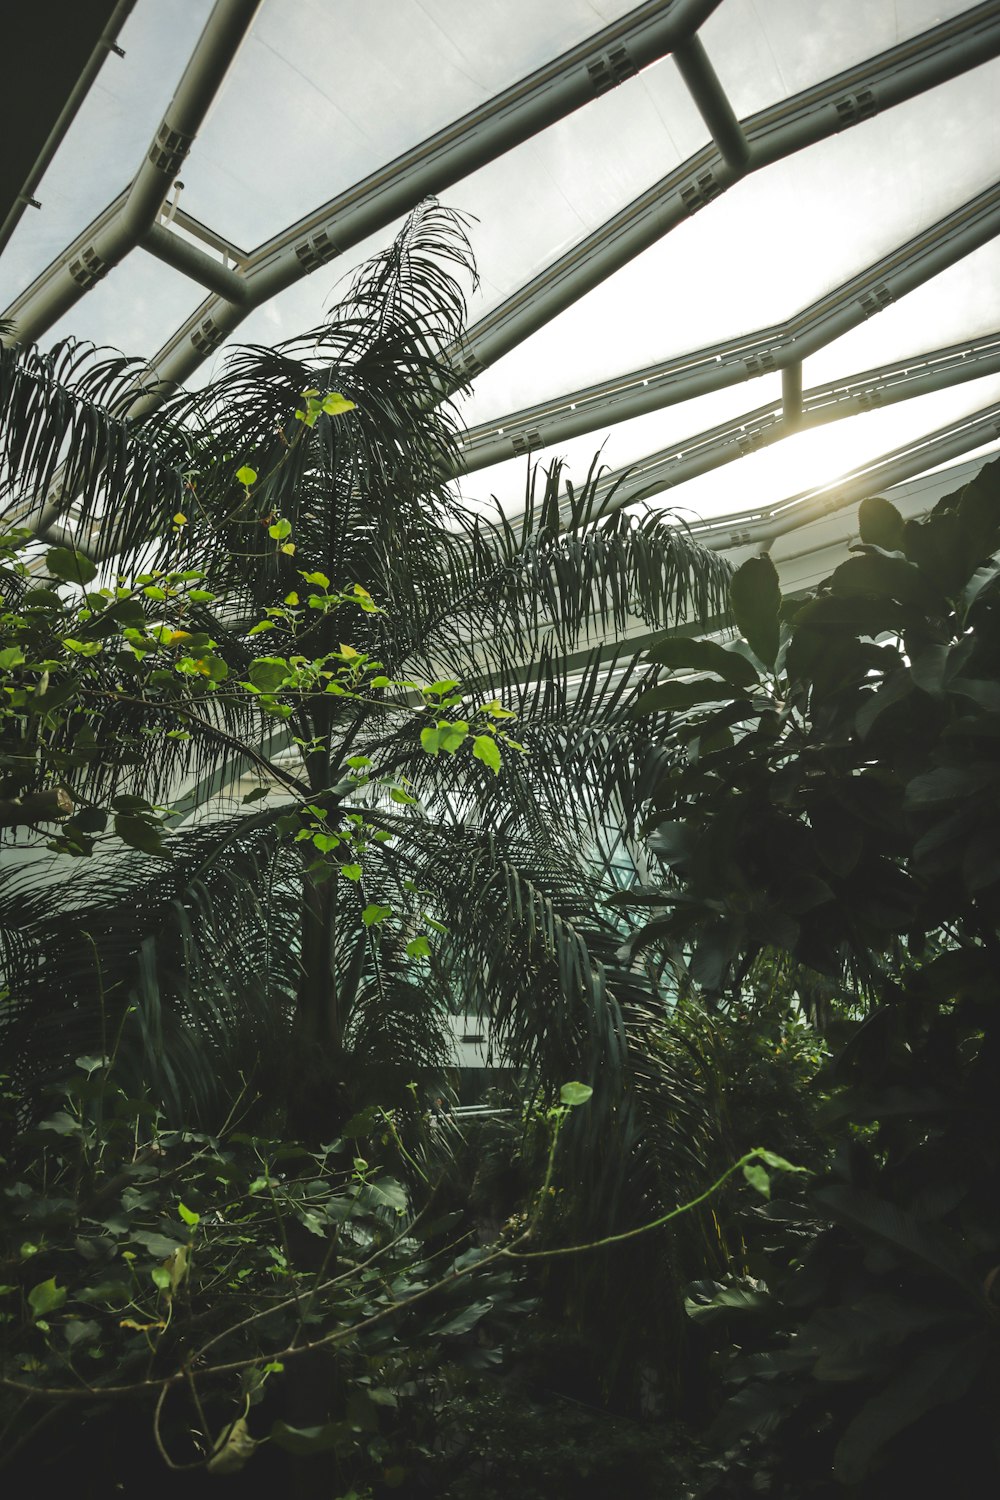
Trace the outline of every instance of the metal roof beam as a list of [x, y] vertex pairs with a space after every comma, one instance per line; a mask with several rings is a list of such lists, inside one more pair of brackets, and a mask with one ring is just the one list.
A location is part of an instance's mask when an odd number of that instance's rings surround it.
[[979, 410], [959, 422], [937, 430], [912, 443], [905, 445], [825, 486], [790, 497], [757, 517], [732, 516], [693, 525], [692, 530], [697, 539], [715, 550], [771, 543], [777, 538], [854, 503], [1000, 439], [1000, 402]]
[[785, 432], [790, 432], [800, 427], [803, 410], [803, 367], [801, 361], [797, 361], [782, 368], [782, 421]]
[[747, 167], [751, 155], [748, 141], [699, 38], [696, 34], [673, 51], [674, 61], [725, 163], [740, 173]]
[[[697, 30], [721, 0], [650, 0], [361, 181], [254, 251], [246, 267], [247, 297], [240, 305], [218, 296], [203, 303], [153, 359], [153, 367], [167, 387], [182, 383], [239, 325], [248, 312], [386, 226], [430, 195], [435, 195], [663, 57]], [[157, 399], [152, 393], [140, 401], [136, 415], [152, 408]]]
[[36, 340], [151, 232], [159, 246], [154, 228], [157, 215], [262, 0], [217, 0], [164, 118], [130, 186], [2, 315], [14, 324], [13, 338], [26, 344]]
[[195, 281], [237, 305], [241, 305], [249, 299], [249, 291], [246, 280], [236, 270], [229, 267], [168, 228], [157, 220], [143, 233], [140, 243], [142, 248]]
[[451, 354], [456, 390], [750, 172], [822, 140], [1000, 55], [1000, 3], [990, 0], [955, 18], [748, 119], [742, 125], [750, 147], [750, 163], [743, 173], [726, 164], [716, 146], [707, 147], [687, 160], [472, 326]]
[[[930, 351], [888, 366], [851, 375], [800, 394], [800, 413], [794, 430], [803, 430], [1000, 373], [1000, 331], [967, 343]], [[609, 513], [666, 491], [784, 438], [789, 431], [781, 401], [760, 407], [610, 473], [603, 477], [598, 492], [605, 496], [618, 487], [604, 513]]]
[[1000, 181], [982, 193], [781, 324], [674, 357], [659, 364], [625, 374], [472, 428], [461, 438], [462, 472], [468, 473], [704, 394], [728, 388], [768, 372], [786, 371], [950, 267], [1000, 234]]

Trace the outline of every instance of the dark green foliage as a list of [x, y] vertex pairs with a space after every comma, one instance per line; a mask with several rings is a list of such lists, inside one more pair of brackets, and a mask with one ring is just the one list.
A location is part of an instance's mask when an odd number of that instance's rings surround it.
[[[215, 1126], [243, 1085], [275, 1101], [274, 1078], [294, 1080], [295, 1127], [321, 1140], [368, 1095], [397, 1100], [413, 1070], [441, 1055], [442, 1013], [456, 992], [495, 1018], [498, 1043], [548, 1085], [621, 1064], [621, 1007], [602, 961], [616, 946], [587, 873], [586, 847], [611, 805], [636, 809], [635, 766], [649, 751], [646, 727], [620, 714], [638, 673], [634, 663], [601, 654], [598, 638], [637, 615], [655, 628], [719, 611], [730, 570], [664, 517], [596, 516], [594, 469], [559, 522], [562, 473], [533, 474], [519, 523], [469, 512], [440, 477], [454, 469], [457, 433], [443, 352], [460, 334], [472, 261], [461, 220], [430, 202], [415, 213], [393, 246], [364, 268], [325, 326], [275, 349], [237, 349], [211, 386], [174, 397], [148, 418], [116, 416], [132, 367], [90, 367], [83, 351], [4, 351], [11, 494], [27, 495], [56, 478], [55, 454], [73, 443], [77, 525], [129, 581], [128, 598], [103, 601], [79, 627], [88, 653], [43, 686], [36, 656], [17, 666], [31, 694], [17, 720], [25, 788], [66, 777], [79, 809], [51, 843], [92, 860], [54, 904], [20, 871], [4, 887], [8, 997], [0, 1021], [18, 1051], [19, 1080], [36, 1088], [132, 1007], [121, 1054], [175, 1120]], [[58, 546], [48, 553], [53, 582], [34, 603], [38, 659], [78, 621], [73, 579], [91, 565]], [[189, 816], [252, 767], [271, 796], [210, 822]], [[294, 680], [297, 657], [338, 660], [336, 682]], [[181, 681], [170, 653], [183, 630], [200, 643]], [[117, 637], [138, 628], [143, 691], [127, 691], [136, 664]], [[113, 837], [164, 863], [153, 871], [107, 847]], [[324, 606], [361, 592], [349, 618]], [[75, 695], [73, 712], [54, 713], [59, 693]], [[349, 682], [350, 660], [377, 689]], [[160, 803], [178, 810], [166, 837]], [[202, 577], [176, 585], [195, 561]]]
[[505, 1500], [515, 1495], [524, 1500], [550, 1500], [556, 1496], [574, 1496], [584, 1500], [605, 1500], [612, 1495], [627, 1495], [635, 1500], [684, 1494], [694, 1479], [697, 1465], [694, 1447], [682, 1430], [657, 1422], [641, 1423], [567, 1397], [550, 1394], [540, 1397], [516, 1384], [457, 1395], [444, 1404], [440, 1417], [439, 1442], [444, 1451], [430, 1471], [430, 1483], [422, 1491], [445, 1500]]
[[411, 1175], [418, 1149], [429, 1166], [437, 1155], [426, 1118], [380, 1113], [318, 1150], [239, 1131], [231, 1121], [219, 1135], [164, 1128], [152, 1107], [130, 1099], [116, 1086], [114, 1064], [83, 1055], [57, 1106], [30, 1131], [14, 1133], [19, 1100], [5, 1090], [1, 1110], [8, 1181], [0, 1205], [0, 1304], [5, 1352], [0, 1380], [0, 1465], [7, 1483], [75, 1488], [83, 1497], [160, 1492], [161, 1458], [210, 1483], [251, 1463], [251, 1483], [288, 1485], [290, 1455], [359, 1488], [427, 1464], [416, 1437], [437, 1384], [496, 1364], [508, 1320], [527, 1311], [515, 1266], [470, 1245], [451, 1215], [429, 1214], [435, 1189], [416, 1171], [425, 1211], [419, 1216], [394, 1167]]
[[[992, 1493], [1000, 1471], [991, 1429], [1000, 1364], [994, 1285], [1000, 1254], [1000, 1027], [996, 1006], [1000, 931], [1000, 572], [1000, 463], [993, 463], [921, 521], [906, 521], [883, 499], [864, 503], [860, 545], [809, 600], [782, 606], [783, 638], [772, 673], [761, 673], [752, 695], [721, 674], [716, 659], [666, 655], [711, 673], [672, 707], [668, 741], [681, 748], [653, 791], [648, 828], [665, 870], [664, 884], [638, 897], [654, 914], [631, 940], [630, 953], [664, 943], [689, 957], [689, 974], [715, 1006], [738, 996], [759, 954], [782, 952], [854, 991], [854, 1006], [831, 1010], [835, 1060], [825, 1079], [824, 1127], [838, 1163], [802, 1205], [761, 1210], [774, 1232], [755, 1268], [768, 1287], [724, 1281], [693, 1294], [692, 1311], [706, 1328], [715, 1315], [739, 1353], [729, 1373], [739, 1389], [716, 1423], [716, 1441], [742, 1444], [729, 1454], [730, 1471], [705, 1493], [739, 1495], [751, 1472], [780, 1495], [937, 1496], [945, 1492]], [[733, 580], [745, 631], [780, 615], [756, 559]]]

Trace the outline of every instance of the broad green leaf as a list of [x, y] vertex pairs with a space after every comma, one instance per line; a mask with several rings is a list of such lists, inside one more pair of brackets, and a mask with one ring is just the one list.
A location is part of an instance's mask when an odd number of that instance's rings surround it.
[[831, 586], [835, 594], [848, 597], [863, 596], [892, 599], [930, 611], [938, 611], [944, 607], [944, 601], [940, 593], [917, 567], [902, 558], [875, 553], [850, 558], [835, 570], [831, 579]]
[[440, 731], [437, 727], [427, 726], [421, 730], [420, 739], [421, 746], [429, 755], [437, 756], [440, 746]]
[[0, 671], [7, 671], [18, 665], [24, 663], [26, 659], [22, 650], [17, 647], [11, 647], [0, 650]]
[[435, 1330], [436, 1336], [457, 1336], [467, 1333], [485, 1316], [492, 1310], [493, 1304], [488, 1301], [480, 1301], [464, 1308], [445, 1323]]
[[206, 1466], [206, 1472], [213, 1474], [231, 1474], [239, 1472], [253, 1454], [258, 1442], [250, 1435], [245, 1417], [240, 1417], [222, 1431], [214, 1446], [213, 1453]]
[[322, 410], [329, 415], [339, 415], [356, 409], [356, 404], [337, 392], [331, 392], [322, 398]]
[[258, 477], [257, 473], [251, 466], [242, 466], [236, 473], [236, 477], [239, 482], [248, 488], [254, 484]]
[[114, 831], [121, 840], [131, 847], [154, 856], [169, 857], [169, 853], [164, 844], [164, 830], [160, 824], [143, 817], [129, 814], [117, 814], [114, 821]]
[[482, 762], [497, 775], [501, 768], [501, 757], [499, 747], [491, 735], [477, 735], [474, 740], [473, 751], [474, 757]]
[[63, 1331], [65, 1338], [71, 1349], [83, 1344], [92, 1343], [100, 1336], [101, 1329], [98, 1322], [79, 1318], [71, 1318], [65, 1323]]
[[560, 1089], [560, 1100], [563, 1105], [570, 1107], [576, 1107], [587, 1103], [593, 1095], [593, 1087], [575, 1081], [571, 1081], [562, 1085]]
[[734, 690], [726, 683], [705, 678], [690, 683], [671, 680], [656, 685], [640, 694], [631, 710], [632, 716], [639, 717], [660, 712], [682, 712], [706, 703], [726, 701], [731, 698]]
[[406, 953], [411, 958], [416, 958], [429, 957], [431, 952], [429, 942], [425, 935], [421, 935], [409, 941], [406, 945]]
[[254, 789], [242, 798], [242, 805], [249, 805], [265, 798], [269, 795], [271, 789], [267, 787], [262, 786]]
[[365, 1183], [359, 1194], [359, 1201], [366, 1205], [392, 1209], [398, 1215], [403, 1215], [407, 1210], [408, 1202], [405, 1190], [399, 1182], [390, 1177], [384, 1177], [374, 1181]]
[[365, 907], [362, 913], [362, 919], [366, 928], [379, 924], [392, 914], [391, 906], [373, 903]]
[[97, 567], [90, 559], [75, 551], [64, 547], [55, 547], [46, 552], [46, 568], [51, 575], [62, 580], [83, 585], [91, 581], [97, 574]]
[[775, 1170], [791, 1173], [808, 1173], [809, 1169], [804, 1167], [794, 1165], [779, 1155], [764, 1148], [755, 1148], [755, 1155], [765, 1164]]
[[287, 661], [279, 658], [261, 658], [253, 661], [250, 666], [248, 675], [252, 684], [262, 692], [269, 694], [278, 690], [290, 678], [291, 670]]
[[743, 1176], [749, 1185], [766, 1198], [770, 1198], [770, 1179], [767, 1171], [763, 1166], [755, 1164], [748, 1164], [743, 1167]]
[[185, 1203], [178, 1201], [178, 1213], [183, 1222], [190, 1227], [196, 1227], [200, 1221], [200, 1214], [186, 1207]]
[[469, 725], [464, 722], [457, 721], [446, 725], [439, 725], [439, 743], [442, 750], [450, 754], [455, 754], [467, 737], [469, 732]]
[[941, 1274], [968, 1290], [978, 1292], [978, 1284], [962, 1245], [935, 1226], [919, 1222], [914, 1216], [870, 1191], [847, 1185], [836, 1185], [817, 1189], [813, 1193], [814, 1202], [830, 1216], [860, 1236], [896, 1252], [904, 1259], [911, 1259]]
[[903, 546], [903, 517], [892, 503], [879, 496], [871, 496], [862, 501], [858, 513], [859, 532], [863, 542], [878, 546], [887, 551], [900, 551]]
[[75, 1058], [75, 1064], [89, 1076], [94, 1072], [109, 1065], [111, 1059], [106, 1056], [92, 1055], [85, 1055]]
[[362, 876], [362, 868], [360, 864], [354, 863], [349, 864], [345, 864], [340, 867], [340, 874], [345, 878], [353, 882], [359, 882]]
[[767, 667], [773, 667], [777, 654], [779, 642], [779, 617], [781, 598], [777, 572], [770, 556], [766, 554], [748, 559], [736, 570], [730, 585], [730, 596], [733, 613], [738, 627], [759, 660]]
[[282, 518], [270, 525], [268, 529], [269, 536], [274, 539], [280, 541], [284, 541], [291, 533], [292, 528], [290, 522], [286, 519]]
[[834, 1472], [842, 1483], [854, 1486], [864, 1480], [880, 1450], [894, 1437], [937, 1408], [950, 1405], [961, 1398], [980, 1374], [986, 1361], [992, 1357], [992, 1339], [985, 1330], [943, 1344], [916, 1350], [890, 1379], [881, 1381], [875, 1395], [865, 1404], [849, 1424], [834, 1453]]
[[665, 666], [671, 669], [686, 668], [712, 672], [734, 686], [744, 688], [757, 685], [759, 676], [751, 661], [740, 652], [712, 641], [675, 636], [667, 636], [652, 646], [646, 659], [649, 663]]
[[28, 1301], [35, 1319], [42, 1318], [61, 1307], [66, 1300], [67, 1289], [57, 1285], [55, 1277], [51, 1277], [35, 1286], [28, 1294]]
[[758, 1315], [773, 1310], [773, 1300], [768, 1292], [751, 1286], [728, 1285], [715, 1281], [698, 1281], [690, 1284], [684, 1300], [685, 1312], [695, 1322], [709, 1325], [741, 1315]]

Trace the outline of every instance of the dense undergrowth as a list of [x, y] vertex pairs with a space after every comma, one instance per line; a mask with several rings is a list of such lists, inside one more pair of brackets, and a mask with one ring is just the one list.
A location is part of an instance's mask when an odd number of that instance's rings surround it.
[[[594, 1496], [843, 1500], [992, 1493], [1000, 1470], [993, 1418], [1000, 1375], [1000, 1054], [996, 1011], [1000, 950], [1000, 473], [996, 464], [916, 521], [876, 498], [862, 504], [855, 553], [809, 597], [783, 600], [766, 556], [728, 571], [660, 518], [599, 517], [592, 474], [560, 519], [558, 470], [517, 527], [467, 515], [439, 478], [456, 433], [442, 405], [442, 346], [460, 330], [468, 250], [457, 221], [432, 207], [363, 275], [340, 315], [308, 345], [242, 352], [218, 386], [134, 427], [115, 414], [132, 368], [4, 350], [4, 495], [12, 502], [51, 484], [69, 449], [85, 523], [114, 531], [98, 559], [12, 531], [3, 556], [0, 822], [19, 850], [0, 876], [3, 1202], [0, 1206], [0, 1463], [11, 1486], [44, 1483], [84, 1496], [217, 1493], [219, 1486], [347, 1499]], [[487, 1016], [502, 1073], [493, 1116], [459, 1125], [445, 1053], [450, 1009]], [[632, 612], [656, 630], [724, 609], [727, 591], [736, 640], [663, 635], [644, 662], [579, 655]], [[655, 857], [660, 874], [613, 893], [592, 872], [609, 821]], [[188, 816], [241, 775], [257, 784], [221, 817]]]

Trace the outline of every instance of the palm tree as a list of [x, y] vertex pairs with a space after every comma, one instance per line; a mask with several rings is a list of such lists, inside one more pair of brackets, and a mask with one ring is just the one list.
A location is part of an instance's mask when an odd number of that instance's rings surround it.
[[[460, 219], [431, 202], [417, 210], [393, 245], [364, 268], [323, 327], [275, 348], [240, 348], [204, 391], [177, 393], [143, 417], [127, 417], [142, 371], [126, 360], [97, 362], [70, 342], [47, 355], [15, 348], [2, 354], [3, 486], [13, 517], [59, 481], [74, 500], [75, 535], [121, 576], [198, 567], [206, 597], [156, 600], [161, 626], [203, 632], [234, 683], [266, 651], [377, 662], [385, 679], [435, 684], [437, 699], [400, 687], [354, 696], [314, 689], [256, 695], [223, 689], [181, 720], [170, 692], [130, 691], [121, 654], [107, 649], [90, 663], [104, 694], [68, 717], [48, 753], [65, 753], [84, 722], [105, 751], [66, 771], [84, 804], [134, 797], [191, 807], [252, 770], [272, 794], [244, 808], [186, 819], [165, 842], [166, 860], [119, 848], [74, 862], [68, 873], [12, 863], [0, 882], [5, 1043], [27, 1079], [40, 1079], [101, 1040], [166, 1107], [217, 1119], [248, 1078], [254, 1091], [288, 1090], [329, 1119], [440, 1056], [446, 1006], [487, 1011], [510, 1058], [558, 1081], [621, 1059], [624, 1005], [639, 979], [614, 970], [620, 934], [603, 912], [590, 852], [611, 807], [627, 815], [641, 798], [649, 728], [625, 713], [633, 692], [633, 661], [601, 644], [637, 615], [654, 628], [720, 611], [728, 569], [661, 515], [598, 514], [595, 467], [580, 490], [563, 496], [560, 469], [532, 475], [519, 521], [470, 512], [443, 477], [453, 471], [458, 431], [444, 351], [460, 338], [473, 262]], [[492, 702], [513, 713], [517, 742], [499, 769], [468, 751], [427, 753], [434, 701], [448, 704], [452, 720]], [[304, 625], [294, 600], [308, 586], [346, 594], [359, 585], [376, 608], [315, 612]], [[301, 828], [316, 818], [340, 844], [323, 860]]]

